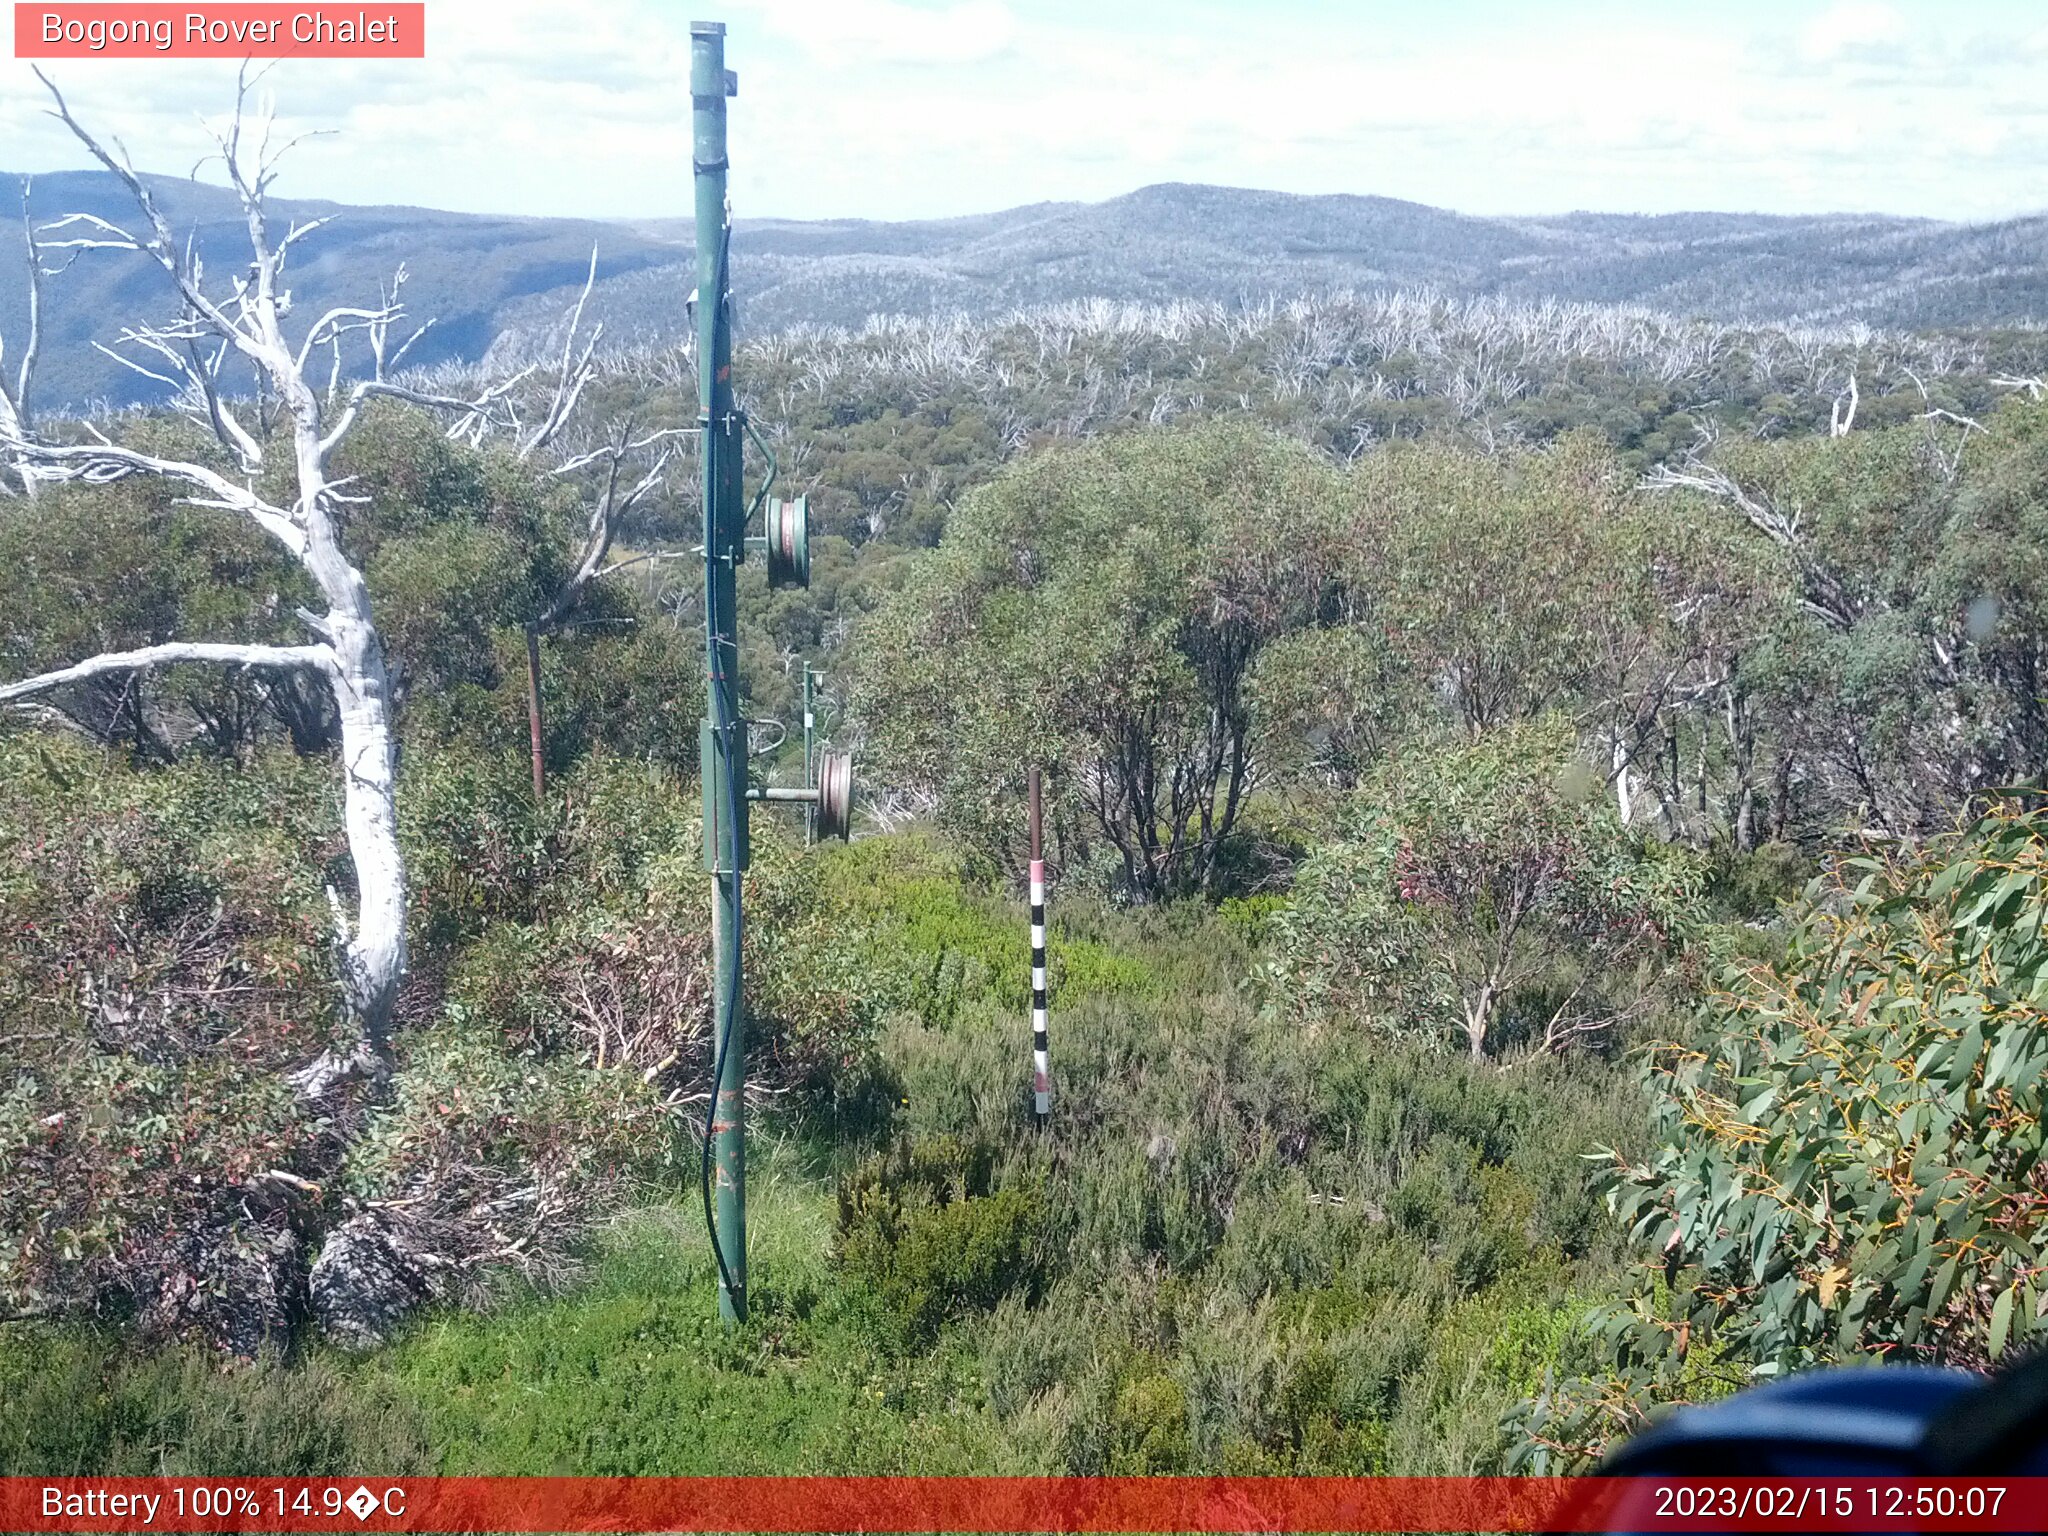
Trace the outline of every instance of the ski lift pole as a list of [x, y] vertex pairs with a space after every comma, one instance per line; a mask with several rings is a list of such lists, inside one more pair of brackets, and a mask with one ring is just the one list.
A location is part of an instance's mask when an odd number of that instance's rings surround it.
[[1037, 1125], [1042, 1128], [1048, 1123], [1050, 1105], [1047, 956], [1042, 821], [1041, 770], [1034, 766], [1029, 771], [1029, 893], [1030, 909], [1034, 1114]]
[[739, 710], [736, 569], [744, 555], [741, 461], [744, 423], [733, 401], [729, 304], [726, 98], [736, 93], [736, 78], [724, 68], [724, 24], [691, 23], [691, 78], [695, 237], [697, 253], [696, 355], [699, 390], [705, 577], [707, 714], [699, 730], [706, 868], [712, 876], [714, 1095], [706, 1126], [705, 1202], [718, 1274], [719, 1313], [728, 1324], [747, 1317], [745, 1198], [745, 1027], [741, 981], [743, 877], [748, 862], [747, 729]]

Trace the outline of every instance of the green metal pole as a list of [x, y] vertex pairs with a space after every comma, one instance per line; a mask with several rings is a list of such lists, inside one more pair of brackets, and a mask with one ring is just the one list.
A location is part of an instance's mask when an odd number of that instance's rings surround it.
[[700, 732], [706, 864], [713, 877], [715, 1099], [710, 1124], [720, 1316], [730, 1324], [747, 1316], [745, 1204], [745, 1022], [739, 978], [741, 947], [741, 887], [747, 862], [746, 747], [738, 700], [736, 568], [744, 553], [740, 483], [742, 423], [733, 405], [727, 267], [729, 223], [726, 186], [726, 99], [736, 86], [724, 66], [724, 24], [693, 21], [691, 67], [696, 240], [698, 263], [696, 326], [703, 480], [708, 714]]

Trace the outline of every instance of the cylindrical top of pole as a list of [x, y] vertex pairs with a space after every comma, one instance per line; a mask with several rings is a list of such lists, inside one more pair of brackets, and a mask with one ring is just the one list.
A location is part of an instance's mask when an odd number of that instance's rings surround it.
[[1034, 862], [1043, 858], [1042, 848], [1043, 838], [1042, 825], [1041, 770], [1035, 766], [1028, 771], [1029, 835], [1030, 857]]
[[723, 324], [727, 159], [727, 98], [735, 86], [724, 66], [724, 23], [695, 21], [691, 25], [692, 148], [695, 189], [694, 211], [698, 257], [696, 324], [699, 362], [700, 406], [706, 416], [730, 409], [729, 337]]

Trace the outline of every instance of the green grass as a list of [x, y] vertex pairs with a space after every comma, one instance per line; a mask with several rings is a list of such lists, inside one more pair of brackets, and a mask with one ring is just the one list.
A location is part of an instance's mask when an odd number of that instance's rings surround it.
[[955, 1350], [905, 1365], [884, 1360], [830, 1301], [831, 1186], [790, 1176], [773, 1165], [750, 1186], [752, 1316], [746, 1326], [728, 1331], [717, 1322], [714, 1275], [699, 1211], [689, 1203], [634, 1211], [608, 1231], [588, 1282], [568, 1297], [524, 1300], [490, 1316], [450, 1315], [433, 1320], [359, 1371], [418, 1403], [447, 1472], [602, 1475], [961, 1472], [983, 1469], [997, 1458], [996, 1426], [984, 1411], [971, 1363]]
[[272, 1360], [230, 1369], [192, 1350], [134, 1351], [111, 1333], [8, 1328], [0, 1340], [0, 1472], [182, 1472], [662, 1475], [777, 1473], [961, 1473], [1002, 1468], [1007, 1460], [970, 1356], [955, 1340], [913, 1360], [887, 1358], [866, 1339], [859, 1320], [831, 1302], [832, 1183], [796, 1174], [789, 1156], [767, 1158], [751, 1184], [753, 1317], [734, 1331], [717, 1323], [714, 1274], [698, 1208], [689, 1200], [631, 1211], [603, 1232], [583, 1281], [565, 1295], [512, 1297], [487, 1314], [448, 1313], [424, 1319], [389, 1349], [360, 1360], [318, 1349], [287, 1365]]
[[196, 1348], [138, 1349], [115, 1331], [17, 1326], [0, 1329], [0, 1475], [223, 1475], [268, 1476], [425, 1475], [440, 1467], [426, 1418], [410, 1395], [318, 1354], [286, 1366], [272, 1359], [234, 1369]]
[[[847, 927], [859, 927], [873, 952], [888, 959], [880, 970], [892, 993], [889, 1002], [941, 1027], [978, 1001], [1017, 1011], [1029, 1005], [1030, 973], [1027, 920], [1023, 903], [964, 884], [956, 860], [928, 837], [916, 833], [822, 849], [814, 854], [816, 895]], [[1170, 981], [1127, 943], [1104, 942], [1104, 935], [1089, 928], [1085, 908], [1055, 913], [1048, 932], [1048, 966], [1053, 987], [1068, 1003], [1090, 996], [1157, 996]]]

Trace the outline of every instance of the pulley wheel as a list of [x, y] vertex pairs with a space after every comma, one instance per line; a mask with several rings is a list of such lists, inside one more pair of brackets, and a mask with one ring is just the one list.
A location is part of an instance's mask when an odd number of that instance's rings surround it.
[[790, 501], [769, 499], [764, 512], [769, 584], [776, 588], [808, 588], [810, 574], [810, 554], [808, 544], [808, 499], [800, 496]]
[[842, 841], [850, 841], [853, 788], [853, 770], [851, 754], [826, 752], [818, 760], [817, 836], [821, 839], [837, 836]]

